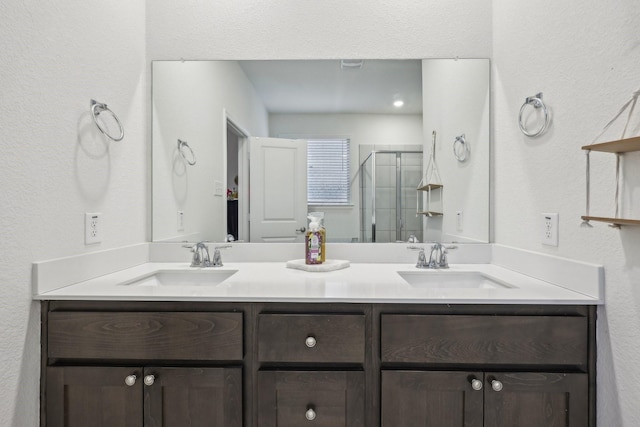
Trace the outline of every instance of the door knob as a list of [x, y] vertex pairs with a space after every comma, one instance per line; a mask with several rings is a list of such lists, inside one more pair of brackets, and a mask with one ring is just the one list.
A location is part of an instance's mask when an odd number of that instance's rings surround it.
[[305, 227], [301, 227], [301, 228], [294, 230], [297, 232], [303, 233], [307, 230], [306, 229]]
[[153, 375], [146, 375], [143, 380], [145, 385], [150, 386], [154, 384], [155, 380], [155, 376]]

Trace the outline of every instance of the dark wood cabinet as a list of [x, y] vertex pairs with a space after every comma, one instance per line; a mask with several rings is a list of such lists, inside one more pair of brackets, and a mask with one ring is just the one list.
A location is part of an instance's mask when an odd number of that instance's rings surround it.
[[588, 375], [579, 373], [509, 372], [484, 373], [480, 372], [419, 371], [386, 371], [382, 371], [382, 427], [414, 427], [417, 420], [421, 420], [420, 424], [447, 427], [569, 427], [588, 426]]
[[[141, 427], [143, 418], [143, 394], [142, 369], [136, 368], [110, 367], [71, 367], [57, 366], [46, 368], [46, 375], [47, 385], [46, 392], [47, 402], [46, 413], [46, 425], [50, 427]], [[141, 380], [135, 381], [130, 385], [125, 384], [125, 378], [133, 376]]]
[[259, 427], [296, 427], [308, 424], [323, 427], [365, 427], [365, 405], [364, 372], [355, 371], [261, 371], [258, 374], [258, 409], [257, 418]]
[[41, 426], [153, 427], [164, 426], [283, 427], [309, 425], [339, 427], [404, 427], [424, 425], [443, 427], [595, 427], [595, 339], [596, 307], [587, 306], [294, 303], [49, 301], [42, 304], [42, 347]]
[[[171, 427], [194, 426], [221, 427], [239, 427], [243, 426], [242, 407], [242, 368], [145, 368], [144, 408], [144, 425], [150, 427]], [[155, 382], [149, 386], [146, 381], [152, 374]]]
[[93, 367], [63, 366], [47, 368], [47, 425], [53, 427], [138, 427], [147, 426], [180, 427], [185, 426], [242, 427], [242, 377], [241, 368], [173, 368]]
[[484, 427], [580, 427], [589, 425], [588, 375], [580, 373], [510, 372], [487, 372], [485, 376], [485, 394]]
[[381, 408], [381, 427], [413, 427], [417, 425], [422, 425], [444, 427], [483, 427], [483, 390], [473, 390], [471, 383], [475, 378], [482, 382], [483, 372], [418, 371], [399, 371], [383, 370], [381, 376], [382, 403]]

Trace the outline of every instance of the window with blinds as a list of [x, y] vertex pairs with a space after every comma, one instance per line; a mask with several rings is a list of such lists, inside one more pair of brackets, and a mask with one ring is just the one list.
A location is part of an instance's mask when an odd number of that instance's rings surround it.
[[307, 146], [307, 166], [308, 204], [331, 205], [339, 205], [350, 204], [350, 139], [309, 139]]

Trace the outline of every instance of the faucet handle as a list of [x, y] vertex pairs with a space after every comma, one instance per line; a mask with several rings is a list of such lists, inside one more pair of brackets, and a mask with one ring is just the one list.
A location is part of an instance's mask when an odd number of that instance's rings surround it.
[[442, 245], [442, 253], [441, 258], [439, 264], [438, 263], [439, 268], [449, 268], [447, 254], [448, 254], [448, 250], [452, 250], [457, 249], [457, 246], [453, 245], [449, 246], [446, 246]]
[[222, 267], [223, 265], [220, 250], [223, 249], [230, 248], [233, 246], [231, 245], [220, 245], [222, 246], [218, 246], [214, 247], [214, 252], [212, 260], [210, 265], [213, 267]]

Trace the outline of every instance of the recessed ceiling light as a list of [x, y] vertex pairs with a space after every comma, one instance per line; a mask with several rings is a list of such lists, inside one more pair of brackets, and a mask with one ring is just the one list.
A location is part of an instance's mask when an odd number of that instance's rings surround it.
[[397, 100], [393, 102], [393, 105], [398, 108], [403, 106], [404, 105], [404, 101], [400, 100]]

